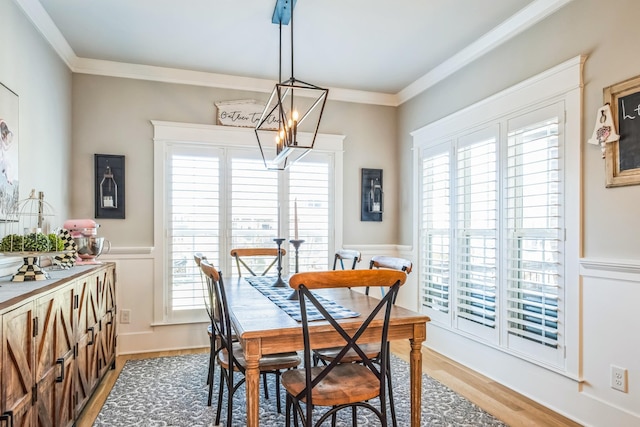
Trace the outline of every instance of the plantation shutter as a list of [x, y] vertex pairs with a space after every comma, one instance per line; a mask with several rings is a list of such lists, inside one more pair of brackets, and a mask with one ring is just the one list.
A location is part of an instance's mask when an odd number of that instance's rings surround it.
[[[438, 316], [439, 313], [448, 314], [450, 309], [450, 241], [450, 228], [451, 224], [450, 211], [450, 155], [448, 151], [435, 153], [429, 152], [423, 155], [422, 162], [422, 219], [421, 257], [424, 261], [421, 277], [421, 305], [434, 311], [433, 315]], [[441, 315], [443, 320], [448, 318]]]
[[558, 302], [562, 295], [564, 228], [562, 221], [562, 182], [561, 147], [558, 133], [559, 115], [555, 108], [547, 108], [509, 122], [506, 184], [507, 280], [507, 306], [509, 346], [515, 348], [533, 343], [542, 344], [551, 349], [559, 347], [561, 315]]
[[193, 256], [195, 252], [201, 252], [217, 266], [219, 258], [220, 190], [220, 176], [218, 151], [209, 149], [183, 149], [175, 147], [168, 152], [168, 166], [167, 170], [168, 206], [167, 245], [169, 265], [169, 297], [171, 309], [176, 310], [198, 309], [204, 306], [204, 291], [199, 270], [194, 261]]
[[[230, 175], [231, 189], [229, 196], [231, 200], [230, 207], [230, 245], [228, 255], [231, 248], [254, 248], [258, 247], [277, 248], [273, 239], [278, 238], [278, 178], [277, 171], [266, 169], [262, 158], [247, 158], [240, 154], [232, 154]], [[244, 260], [251, 269], [257, 272], [264, 271], [274, 258], [262, 257], [249, 257]], [[234, 275], [236, 273], [236, 266], [232, 265]], [[274, 268], [270, 273], [276, 272]]]
[[457, 145], [456, 168], [456, 213], [456, 313], [459, 328], [463, 330], [473, 330], [477, 334], [496, 338], [494, 331], [476, 330], [478, 325], [494, 329], [496, 324], [497, 216], [497, 142], [498, 134], [496, 126], [460, 138]]
[[[328, 269], [328, 256], [330, 241], [330, 236], [329, 232], [332, 219], [330, 215], [330, 190], [331, 186], [330, 175], [331, 166], [329, 157], [320, 155], [312, 157], [308, 155], [305, 159], [297, 162], [289, 168], [289, 235], [292, 240], [295, 236], [295, 208], [297, 204], [298, 228], [298, 238], [305, 241], [300, 245], [299, 256], [299, 271], [315, 271]], [[295, 272], [295, 250], [292, 244], [288, 246], [290, 273]]]

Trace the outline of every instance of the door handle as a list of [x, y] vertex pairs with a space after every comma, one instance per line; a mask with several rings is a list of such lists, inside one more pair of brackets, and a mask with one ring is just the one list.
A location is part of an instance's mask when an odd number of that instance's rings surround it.
[[60, 368], [60, 374], [56, 379], [55, 381], [59, 383], [63, 381], [64, 380], [65, 372], [65, 366], [64, 368], [65, 363], [65, 359], [63, 358], [59, 358], [56, 360], [56, 364], [59, 364]]

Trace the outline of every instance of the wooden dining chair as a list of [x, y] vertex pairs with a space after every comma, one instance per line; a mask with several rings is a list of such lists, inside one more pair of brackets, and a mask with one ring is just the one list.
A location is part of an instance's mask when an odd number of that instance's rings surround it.
[[[354, 250], [341, 249], [336, 252], [334, 257], [333, 270], [337, 270], [338, 260], [340, 263], [341, 269], [345, 270], [344, 261], [347, 260], [351, 262], [351, 269], [354, 270], [356, 266], [361, 260], [361, 255], [360, 251]], [[313, 363], [316, 367], [321, 361], [326, 363], [335, 357], [335, 355], [341, 350], [338, 348], [330, 348], [326, 349], [315, 349], [313, 355]], [[350, 363], [358, 360], [358, 355], [351, 351], [346, 360]], [[373, 355], [377, 355], [378, 351], [377, 349]], [[348, 360], [349, 358], [353, 358], [353, 360]]]
[[[296, 425], [299, 416], [304, 426], [319, 426], [331, 417], [334, 424], [337, 412], [347, 408], [352, 408], [352, 421], [356, 426], [356, 408], [366, 408], [374, 413], [383, 427], [388, 425], [387, 419], [385, 378], [387, 374], [389, 352], [388, 339], [388, 330], [393, 298], [406, 279], [406, 274], [392, 270], [341, 270], [335, 271], [307, 272], [294, 274], [289, 281], [290, 286], [297, 291], [302, 321], [302, 335], [304, 346], [304, 368], [286, 371], [282, 375], [282, 384], [287, 392], [286, 409], [286, 427], [291, 426], [291, 414]], [[356, 331], [345, 330], [314, 295], [312, 291], [330, 288], [351, 288], [365, 286], [381, 286], [387, 289], [386, 295], [374, 305], [370, 313], [359, 313], [363, 320]], [[312, 366], [311, 359], [313, 350], [309, 332], [309, 321], [307, 315], [307, 307], [318, 310], [328, 322], [327, 326], [343, 337], [345, 343], [334, 359], [325, 366]], [[379, 328], [379, 335], [374, 336], [378, 346], [382, 349], [379, 364], [369, 360], [358, 339], [366, 332], [370, 337], [374, 327]], [[351, 351], [359, 355], [362, 363], [346, 363], [345, 357]], [[329, 407], [317, 419], [313, 423], [313, 414], [316, 407]], [[379, 397], [379, 408], [375, 407], [370, 401]]]
[[351, 264], [351, 269], [355, 269], [356, 265], [361, 261], [361, 255], [360, 251], [354, 250], [345, 249], [341, 249], [336, 252], [334, 258], [333, 266], [333, 270], [336, 270], [339, 261], [342, 270], [345, 270], [345, 266], [344, 261], [349, 261]]
[[411, 273], [412, 269], [412, 261], [402, 258], [386, 256], [372, 256], [370, 263], [370, 269], [375, 268], [384, 268], [404, 271], [407, 274]]
[[204, 292], [205, 306], [210, 322], [207, 326], [207, 332], [210, 344], [210, 350], [208, 372], [207, 376], [208, 394], [208, 406], [211, 406], [212, 400], [212, 390], [214, 378], [215, 366], [215, 358], [219, 349], [218, 342], [218, 338], [215, 334], [214, 322], [216, 321], [216, 317], [213, 311], [212, 311], [215, 305], [212, 299], [213, 295], [207, 288], [207, 283], [201, 267], [201, 262], [206, 260], [206, 256], [200, 252], [196, 252], [194, 255], [194, 260], [198, 268]]
[[[278, 261], [278, 248], [264, 248], [235, 248], [230, 251], [230, 255], [235, 259], [238, 273], [238, 276], [242, 276], [242, 266], [252, 276], [265, 276], [269, 271]], [[280, 256], [286, 255], [286, 251], [284, 248], [280, 248]], [[253, 270], [261, 270], [257, 273]]]
[[[234, 337], [235, 335], [232, 329], [230, 317], [223, 280], [220, 272], [207, 262], [203, 260], [200, 265], [209, 287], [215, 296], [216, 309], [213, 311], [219, 313], [219, 322], [212, 322], [220, 339], [221, 348], [217, 355], [217, 360], [220, 367], [220, 383], [216, 413], [215, 425], [219, 425], [222, 411], [223, 389], [227, 388], [227, 427], [232, 427], [233, 397], [238, 388], [246, 381], [244, 375], [246, 368], [246, 363], [242, 346]], [[295, 368], [302, 362], [296, 351], [265, 356], [259, 360], [259, 369], [262, 374], [275, 374], [277, 411], [281, 413], [280, 394], [280, 377], [283, 370]], [[236, 381], [236, 374], [240, 374], [240, 379]]]
[[[371, 258], [370, 266], [370, 270], [376, 271], [378, 269], [403, 271], [406, 275], [410, 273], [412, 269], [412, 265], [411, 261], [401, 258], [385, 256], [375, 256]], [[324, 363], [325, 365], [333, 361], [340, 350], [339, 348], [327, 348], [314, 350], [314, 364]], [[381, 349], [378, 343], [371, 343], [361, 346], [368, 359], [380, 364], [381, 360]], [[387, 380], [388, 396], [392, 418], [393, 427], [397, 427], [392, 382], [392, 377], [389, 364], [387, 367]], [[360, 355], [350, 350], [343, 358], [344, 363], [356, 363], [361, 361]], [[369, 296], [369, 286], [365, 286], [365, 294]], [[397, 297], [397, 292], [392, 299], [394, 304]], [[384, 298], [384, 289], [382, 289], [381, 294]]]

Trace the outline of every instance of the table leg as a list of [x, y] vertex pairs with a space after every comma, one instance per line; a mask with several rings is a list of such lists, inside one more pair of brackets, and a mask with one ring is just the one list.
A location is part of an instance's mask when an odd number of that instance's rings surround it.
[[247, 427], [259, 427], [259, 381], [260, 377], [259, 362], [259, 357], [251, 356], [245, 352], [246, 364], [245, 376], [246, 382], [245, 384], [246, 392]]
[[421, 408], [422, 364], [422, 355], [421, 350], [422, 344], [422, 340], [411, 339], [410, 366], [411, 406], [411, 427], [420, 427], [421, 421]]

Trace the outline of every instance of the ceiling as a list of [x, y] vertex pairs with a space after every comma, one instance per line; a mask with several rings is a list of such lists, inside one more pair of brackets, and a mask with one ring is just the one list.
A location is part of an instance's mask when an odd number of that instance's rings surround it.
[[[297, 0], [294, 12], [294, 71], [297, 79], [330, 88], [330, 98], [396, 105], [410, 98], [516, 34], [555, 12], [570, 0]], [[271, 22], [276, 0], [101, 0], [15, 0], [23, 9], [74, 72], [110, 75], [263, 91], [270, 91], [278, 76], [279, 27]], [[289, 25], [283, 29], [283, 79], [290, 78]]]

